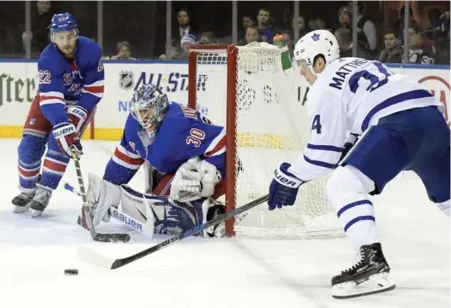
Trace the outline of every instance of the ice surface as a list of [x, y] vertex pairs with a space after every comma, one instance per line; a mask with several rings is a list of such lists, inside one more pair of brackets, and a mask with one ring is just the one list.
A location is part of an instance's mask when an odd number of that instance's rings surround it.
[[[132, 241], [127, 244], [92, 243], [88, 233], [75, 224], [81, 205], [78, 197], [60, 188], [56, 191], [48, 208], [41, 219], [33, 219], [24, 214], [13, 214], [10, 201], [17, 193], [17, 139], [0, 139], [1, 157], [0, 165], [1, 185], [0, 214], [0, 307], [16, 308], [43, 307], [47, 308], [74, 307], [94, 308], [132, 307], [136, 308], [165, 307], [227, 308], [244, 307], [295, 307], [300, 308], [321, 307], [366, 307], [423, 307], [432, 308], [449, 307], [450, 283], [450, 243], [449, 220], [427, 198], [420, 180], [410, 173], [405, 173], [387, 186], [384, 195], [375, 199], [378, 230], [398, 288], [394, 291], [363, 298], [336, 300], [330, 296], [330, 279], [332, 275], [352, 265], [354, 256], [346, 239], [324, 240], [279, 240], [233, 239], [209, 240], [191, 238], [115, 271], [99, 269], [84, 263], [76, 257], [75, 250], [80, 245], [88, 245], [109, 257], [121, 257], [137, 252], [161, 240], [160, 238], [150, 240], [137, 233], [132, 233]], [[102, 173], [116, 142], [83, 141], [85, 154], [81, 161], [85, 180], [88, 172]], [[73, 165], [69, 164], [64, 180], [77, 187], [77, 182]], [[79, 276], [63, 276], [64, 268], [79, 268]], [[101, 228], [107, 231], [114, 229], [129, 232], [126, 228], [116, 225], [106, 225]], [[136, 189], [144, 188], [139, 174], [131, 183]]]

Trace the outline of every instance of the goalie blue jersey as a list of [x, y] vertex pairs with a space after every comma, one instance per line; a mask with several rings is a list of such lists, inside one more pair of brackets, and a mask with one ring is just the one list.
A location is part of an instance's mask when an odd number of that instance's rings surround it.
[[80, 36], [77, 41], [75, 54], [72, 60], [67, 59], [52, 42], [43, 50], [38, 61], [40, 106], [43, 114], [50, 122], [53, 125], [68, 121], [66, 110], [66, 104], [77, 104], [86, 109], [88, 113], [92, 111], [103, 96], [104, 88], [104, 71], [101, 59], [102, 53], [99, 45], [86, 37]]
[[176, 103], [171, 102], [153, 141], [149, 137], [146, 132], [132, 115], [128, 116], [121, 141], [107, 165], [104, 175], [104, 179], [116, 185], [127, 184], [145, 161], [161, 173], [175, 173], [180, 166], [192, 157], [198, 156], [216, 166], [221, 175], [225, 176], [226, 135], [223, 127], [212, 125], [209, 120], [201, 116], [199, 112]]

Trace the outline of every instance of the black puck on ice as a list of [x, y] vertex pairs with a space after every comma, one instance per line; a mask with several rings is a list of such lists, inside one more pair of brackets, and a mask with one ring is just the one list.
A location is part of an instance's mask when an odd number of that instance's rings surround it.
[[65, 275], [74, 276], [74, 275], [78, 275], [78, 269], [65, 269], [64, 272]]

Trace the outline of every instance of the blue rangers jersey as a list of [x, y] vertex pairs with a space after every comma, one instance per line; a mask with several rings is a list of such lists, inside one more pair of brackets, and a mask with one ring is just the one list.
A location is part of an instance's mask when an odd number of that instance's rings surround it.
[[380, 118], [405, 110], [430, 106], [441, 106], [443, 105], [418, 83], [404, 75], [392, 73], [386, 66], [377, 61], [371, 61], [358, 58], [342, 58], [329, 63], [310, 89], [306, 104], [311, 125], [310, 139], [302, 156], [297, 159], [288, 170], [302, 180], [307, 181], [323, 176], [337, 166], [342, 153], [347, 133], [362, 135], [369, 127], [377, 125]]
[[80, 36], [77, 41], [77, 43], [74, 59], [70, 60], [65, 57], [52, 42], [43, 50], [38, 61], [40, 106], [43, 114], [50, 122], [53, 125], [68, 121], [68, 117], [65, 109], [66, 103], [71, 104], [77, 104], [86, 109], [88, 113], [92, 111], [103, 96], [104, 88], [104, 71], [101, 59], [102, 53], [99, 45], [86, 37]]
[[225, 168], [226, 136], [224, 127], [212, 125], [209, 120], [201, 116], [199, 112], [176, 103], [170, 102], [165, 116], [153, 140], [151, 140], [146, 132], [131, 114], [128, 117], [121, 141], [107, 165], [104, 175], [104, 179], [116, 185], [127, 184], [142, 164], [146, 161], [161, 173], [175, 173], [180, 166], [192, 157], [198, 156], [216, 166], [221, 175], [225, 177]]

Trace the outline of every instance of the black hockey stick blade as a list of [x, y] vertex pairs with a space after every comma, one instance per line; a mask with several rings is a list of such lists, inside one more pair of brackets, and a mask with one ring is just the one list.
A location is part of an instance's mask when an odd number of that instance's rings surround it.
[[269, 195], [265, 195], [227, 213], [218, 216], [214, 219], [193, 228], [182, 233], [177, 236], [172, 237], [158, 244], [140, 252], [125, 258], [115, 259], [108, 258], [101, 255], [92, 250], [90, 247], [83, 246], [78, 249], [77, 253], [82, 260], [97, 266], [109, 269], [117, 269], [160, 250], [189, 236], [199, 233], [208, 228], [217, 224], [221, 223], [242, 213], [269, 200]]
[[72, 149], [72, 159], [74, 162], [77, 177], [79, 186], [80, 194], [82, 198], [83, 204], [82, 209], [82, 213], [84, 217], [92, 239], [99, 242], [120, 242], [127, 243], [130, 239], [130, 235], [121, 233], [108, 234], [100, 233], [96, 232], [91, 218], [91, 214], [92, 208], [87, 201], [85, 188], [80, 165], [79, 158], [76, 151], [74, 147]]

